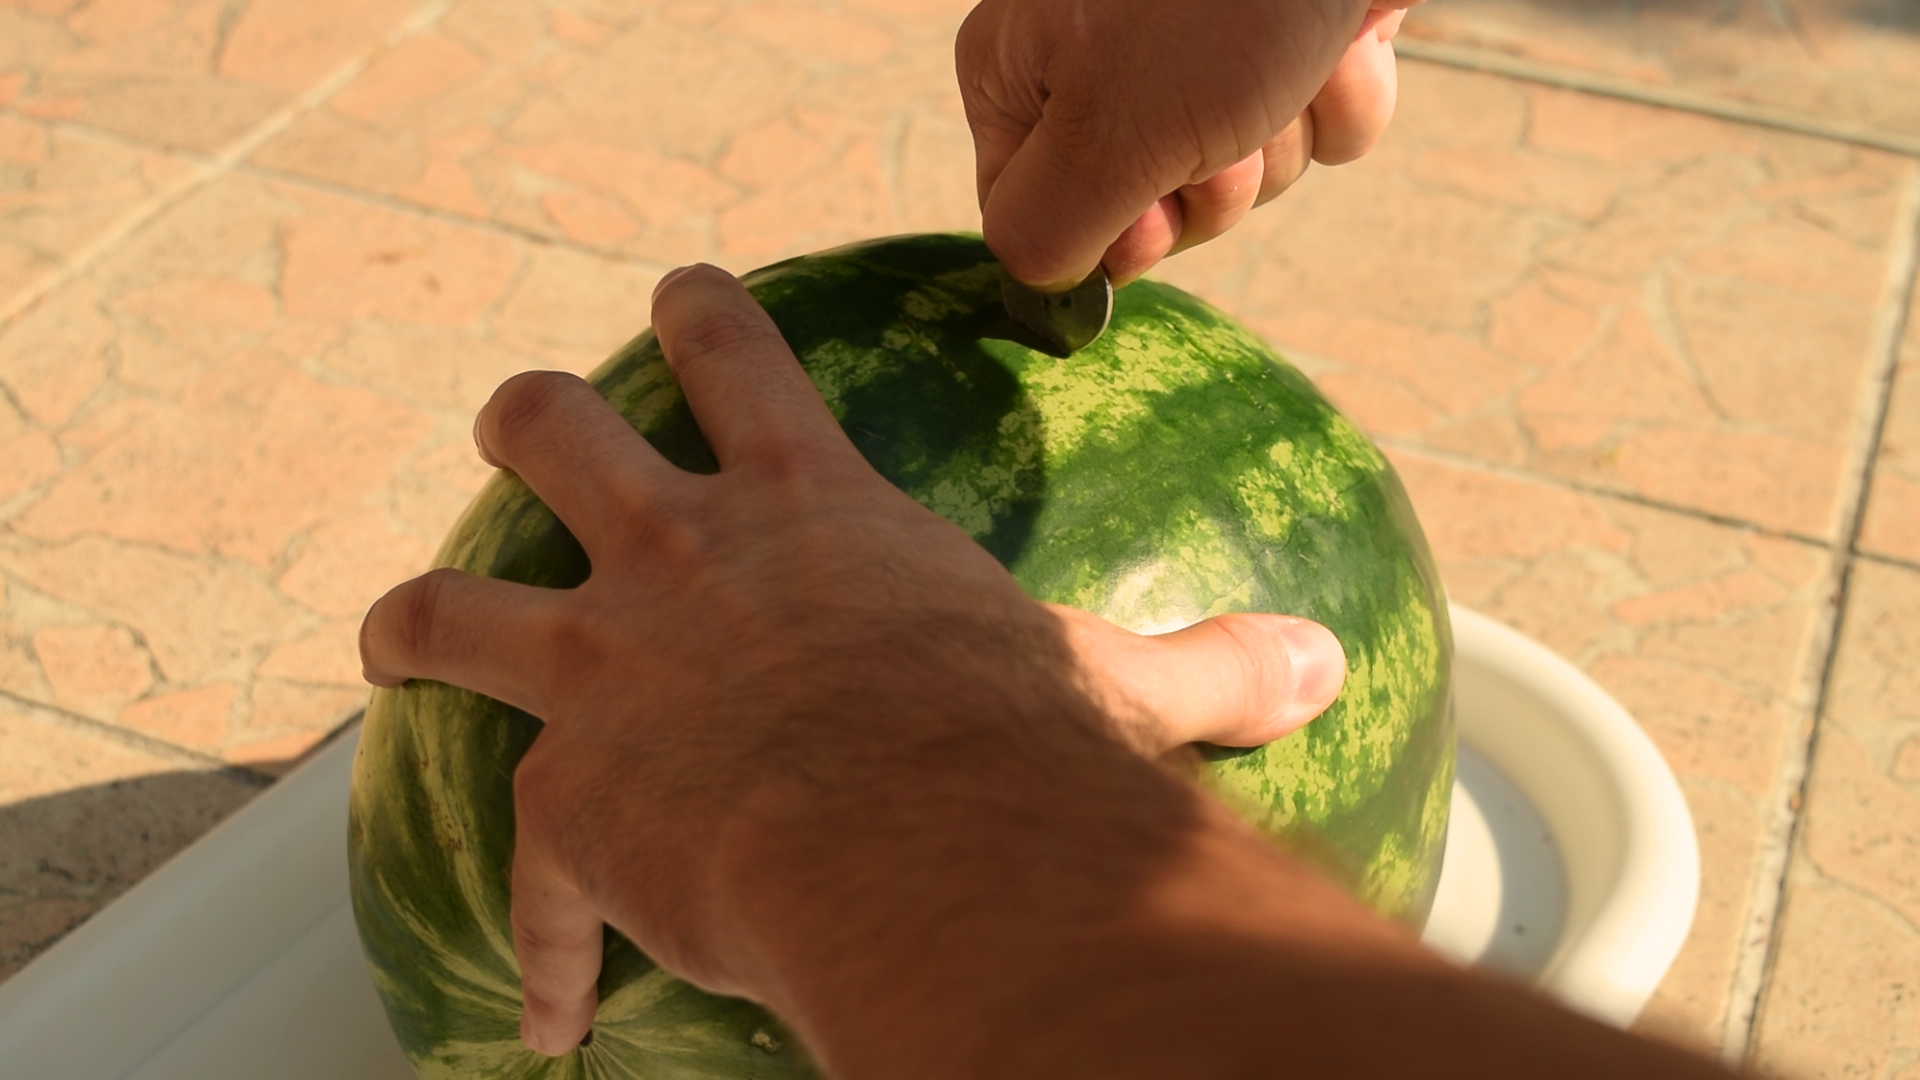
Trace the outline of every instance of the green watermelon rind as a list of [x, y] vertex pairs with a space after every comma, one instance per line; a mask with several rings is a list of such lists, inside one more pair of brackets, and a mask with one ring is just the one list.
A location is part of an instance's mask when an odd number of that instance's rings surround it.
[[[1282, 611], [1326, 622], [1348, 651], [1348, 681], [1338, 702], [1301, 732], [1258, 750], [1209, 752], [1209, 784], [1255, 823], [1306, 848], [1376, 909], [1420, 921], [1436, 886], [1452, 783], [1451, 636], [1438, 576], [1409, 502], [1388, 461], [1300, 373], [1215, 309], [1172, 287], [1144, 280], [1119, 291], [1107, 335], [1061, 361], [1016, 345], [998, 306], [998, 270], [976, 236], [919, 236], [869, 242], [773, 265], [743, 279], [781, 328], [847, 433], [882, 473], [995, 553], [1032, 596], [1088, 609], [1141, 632], [1167, 630], [1227, 611]], [[626, 1078], [814, 1077], [804, 1052], [772, 1016], [747, 1003], [709, 996], [658, 970], [623, 938], [609, 932], [593, 1044], [558, 1060], [539, 1057], [518, 1044], [519, 993], [508, 923], [513, 767], [540, 729], [533, 717], [466, 690], [420, 681], [372, 697], [355, 766], [350, 819], [351, 889], [362, 941], [397, 1036], [422, 1077]], [[491, 478], [446, 539], [435, 563], [535, 585], [569, 588], [587, 577], [586, 554], [521, 480], [506, 471]], [[606, 361], [589, 380], [676, 465], [705, 473], [717, 468], [649, 330]]]

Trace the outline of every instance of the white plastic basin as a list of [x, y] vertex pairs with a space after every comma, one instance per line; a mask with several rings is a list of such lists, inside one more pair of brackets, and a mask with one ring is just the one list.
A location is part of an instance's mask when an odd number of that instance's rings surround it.
[[[408, 1080], [413, 1076], [392, 1037], [363, 965], [347, 901], [345, 795], [355, 738], [338, 741], [131, 890], [0, 987], [0, 1075], [43, 1080]], [[1445, 867], [1426, 940], [1457, 959], [1491, 965], [1533, 981], [1572, 1006], [1619, 1025], [1631, 1021], [1670, 963], [1691, 921], [1697, 890], [1697, 859], [1690, 819], [1670, 772], [1625, 712], [1580, 673], [1527, 638], [1456, 606], [1457, 709], [1463, 746]]]
[[1622, 1027], [1633, 1021], [1676, 956], [1691, 926], [1698, 895], [1700, 861], [1691, 817], [1674, 777], [1648, 738], [1614, 700], [1572, 665], [1525, 636], [1476, 612], [1454, 605], [1455, 697], [1460, 744], [1453, 808], [1439, 893], [1423, 938], [1441, 952], [1523, 977], [1580, 1011]]

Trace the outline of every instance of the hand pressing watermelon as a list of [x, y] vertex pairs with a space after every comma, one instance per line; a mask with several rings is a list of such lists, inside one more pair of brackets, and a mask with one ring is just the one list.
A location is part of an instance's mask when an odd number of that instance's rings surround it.
[[[375, 692], [355, 767], [349, 850], [361, 936], [400, 1041], [424, 1076], [769, 1077], [812, 1074], [811, 1047], [830, 1076], [937, 1075], [899, 1055], [980, 1055], [974, 1075], [1000, 1075], [975, 1033], [1048, 1016], [1072, 971], [1110, 970], [1114, 988], [1195, 977], [1198, 938], [1126, 939], [1144, 919], [1227, 914], [1212, 948], [1251, 949], [1330, 934], [1391, 966], [1437, 964], [1270, 837], [1292, 841], [1374, 908], [1417, 923], [1431, 897], [1445, 828], [1452, 750], [1445, 605], [1417, 524], [1387, 461], [1295, 371], [1221, 314], [1175, 289], [1144, 281], [1120, 291], [1108, 333], [1066, 360], [1019, 346], [999, 304], [999, 268], [978, 238], [928, 235], [873, 242], [771, 266], [737, 283], [708, 267], [663, 283], [650, 330], [590, 377], [523, 375], [502, 388], [476, 426], [484, 456], [502, 467], [446, 541], [436, 571], [389, 594], [370, 614], [362, 645]], [[1204, 792], [1152, 758], [1189, 740], [1258, 749], [1208, 748]], [[1314, 914], [1293, 926], [1266, 908], [1277, 901]], [[1097, 1056], [1128, 1053], [1124, 1029]]]

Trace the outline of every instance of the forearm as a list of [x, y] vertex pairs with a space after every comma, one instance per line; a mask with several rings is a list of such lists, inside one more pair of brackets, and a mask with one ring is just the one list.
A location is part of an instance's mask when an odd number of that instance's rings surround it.
[[1110, 742], [1086, 741], [1068, 757], [1035, 758], [1033, 746], [984, 740], [948, 745], [937, 766], [902, 773], [886, 783], [790, 807], [782, 829], [740, 849], [750, 854], [725, 905], [763, 964], [769, 1003], [791, 1020], [838, 1080], [897, 1078], [1223, 1077], [1283, 1071], [1294, 1076], [1573, 1075], [1718, 1076], [1714, 1066], [1581, 1019], [1524, 990], [1453, 968], [1418, 946], [1411, 933], [1366, 911], [1307, 865], [1254, 834], [1215, 800]]

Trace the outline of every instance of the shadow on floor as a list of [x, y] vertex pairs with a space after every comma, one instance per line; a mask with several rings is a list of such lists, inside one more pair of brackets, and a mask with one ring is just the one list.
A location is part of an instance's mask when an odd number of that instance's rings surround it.
[[247, 769], [229, 768], [156, 773], [0, 806], [0, 980], [8, 977], [95, 912], [269, 786], [271, 779]]

